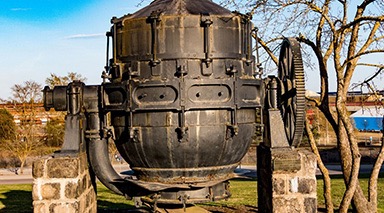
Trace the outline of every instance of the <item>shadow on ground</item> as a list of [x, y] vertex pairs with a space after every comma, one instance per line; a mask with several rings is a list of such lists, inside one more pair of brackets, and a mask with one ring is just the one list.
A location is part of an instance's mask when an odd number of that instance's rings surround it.
[[32, 203], [32, 196], [31, 191], [17, 190], [11, 190], [13, 191], [6, 192], [2, 194], [5, 198], [0, 198], [0, 203], [2, 203], [5, 207], [1, 209], [0, 208], [0, 213], [7, 213], [12, 212], [23, 213], [27, 213], [33, 212]]
[[239, 213], [250, 212], [250, 213], [254, 212], [258, 212], [258, 208], [254, 206], [244, 205], [240, 206], [233, 207], [229, 206], [201, 206], [205, 209], [211, 212], [212, 213]]
[[134, 212], [135, 206], [129, 204], [121, 203], [114, 203], [102, 200], [98, 200], [97, 203], [97, 212], [100, 213], [115, 213], [130, 212]]

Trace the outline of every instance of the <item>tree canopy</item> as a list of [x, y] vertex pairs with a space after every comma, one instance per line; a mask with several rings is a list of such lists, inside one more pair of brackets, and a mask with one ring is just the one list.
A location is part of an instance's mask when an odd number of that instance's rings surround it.
[[5, 109], [0, 109], [0, 142], [4, 141], [5, 140], [12, 140], [15, 136], [16, 126], [14, 122], [14, 117]]
[[72, 72], [70, 72], [65, 76], [60, 76], [53, 73], [50, 74], [50, 77], [46, 78], [46, 80], [45, 81], [48, 86], [52, 88], [55, 86], [61, 86], [66, 85], [75, 80], [78, 80], [83, 82], [87, 79], [80, 74]]
[[27, 103], [31, 104], [40, 102], [42, 97], [42, 86], [38, 83], [34, 81], [26, 81], [22, 83], [24, 84], [16, 84], [11, 88], [13, 97], [12, 96], [12, 101], [16, 102], [17, 103]]

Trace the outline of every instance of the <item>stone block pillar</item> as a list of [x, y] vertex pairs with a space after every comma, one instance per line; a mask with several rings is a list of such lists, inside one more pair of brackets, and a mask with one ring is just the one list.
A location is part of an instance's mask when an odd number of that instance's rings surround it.
[[316, 170], [317, 164], [315, 155], [311, 152], [307, 150], [302, 150], [287, 148], [271, 148], [261, 145], [257, 149], [258, 195], [258, 204], [259, 212], [264, 213], [313, 213], [317, 212], [317, 191]]
[[86, 153], [83, 153], [76, 157], [51, 157], [38, 160], [33, 163], [33, 174], [34, 180], [32, 196], [33, 196], [33, 205], [35, 213], [85, 213], [96, 213], [97, 209], [96, 194], [94, 178], [91, 178], [88, 168], [88, 165]]

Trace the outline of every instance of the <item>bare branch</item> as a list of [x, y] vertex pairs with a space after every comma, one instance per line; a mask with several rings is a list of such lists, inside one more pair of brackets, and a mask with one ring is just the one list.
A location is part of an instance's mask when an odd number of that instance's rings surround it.
[[358, 87], [360, 87], [367, 86], [372, 92], [376, 92], [376, 90], [372, 87], [371, 82], [380, 74], [384, 71], [384, 65], [381, 65], [381, 66], [374, 74], [363, 81], [363, 82], [356, 84], [353, 85], [352, 90]]
[[371, 50], [363, 52], [358, 53], [355, 55], [347, 59], [344, 63], [343, 68], [347, 63], [351, 63], [354, 59], [355, 60], [360, 57], [366, 55], [368, 55], [376, 53], [384, 53], [384, 49], [373, 49], [375, 50]]
[[372, 202], [373, 205], [377, 206], [377, 184], [379, 173], [384, 161], [384, 128], [383, 131], [382, 143], [380, 151], [373, 168], [372, 171], [369, 181], [369, 187], [368, 198], [370, 202]]
[[328, 211], [326, 212], [330, 213], [334, 212], [334, 207], [332, 202], [331, 189], [331, 178], [330, 178], [328, 169], [327, 169], [322, 160], [313, 135], [308, 119], [306, 119], [305, 124], [305, 131], [308, 137], [310, 146], [313, 153], [315, 154], [318, 166], [323, 176], [324, 188], [324, 197], [326, 206]]
[[338, 31], [343, 31], [356, 25], [365, 21], [370, 21], [383, 22], [384, 20], [384, 14], [383, 16], [373, 17], [369, 16], [365, 16], [354, 19], [353, 21], [341, 27]]
[[297, 37], [298, 41], [302, 42], [310, 46], [314, 52], [318, 61], [319, 65], [319, 69], [321, 78], [321, 102], [324, 102], [324, 104], [328, 104], [328, 92], [329, 94], [328, 87], [329, 89], [328, 81], [328, 77], [327, 68], [324, 62], [324, 59], [320, 48], [314, 43], [308, 39], [307, 39], [303, 37]]
[[[325, 22], [326, 21], [324, 16], [322, 15], [319, 22], [316, 34], [316, 44], [321, 50], [321, 41], [323, 29]], [[328, 14], [329, 10], [329, 8], [330, 0], [326, 0], [323, 5], [322, 9], [324, 14]]]
[[278, 59], [273, 52], [264, 41], [257, 37], [255, 36], [257, 35], [253, 34], [253, 38], [256, 39], [256, 42], [260, 42], [259, 43], [262, 47], [268, 54], [276, 65], [278, 64]]

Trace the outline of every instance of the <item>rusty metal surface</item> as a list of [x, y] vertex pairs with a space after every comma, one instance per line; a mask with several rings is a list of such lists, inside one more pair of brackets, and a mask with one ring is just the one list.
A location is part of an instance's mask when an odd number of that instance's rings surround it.
[[163, 184], [192, 184], [230, 179], [237, 164], [245, 154], [251, 143], [258, 141], [262, 134], [261, 121], [261, 109], [263, 101], [263, 82], [255, 77], [254, 57], [249, 54], [249, 48], [252, 44], [251, 33], [252, 23], [242, 15], [227, 10], [208, 0], [186, 1], [174, 0], [153, 1], [149, 6], [131, 15], [113, 19], [112, 35], [114, 43], [114, 57], [109, 67], [112, 83], [103, 85], [105, 111], [110, 113], [111, 123], [113, 127], [116, 145], [122, 156], [132, 167], [139, 181], [155, 182]]
[[232, 13], [230, 11], [218, 5], [211, 1], [203, 0], [154, 0], [151, 4], [136, 12], [132, 16], [132, 18], [139, 18], [146, 17], [150, 16], [153, 11], [157, 11], [161, 12], [165, 15], [198, 15], [202, 14], [221, 15], [227, 15]]
[[278, 98], [280, 111], [281, 111], [287, 137], [290, 145], [296, 147], [300, 144], [305, 126], [305, 118], [306, 120], [305, 111], [306, 104], [305, 93], [305, 82], [303, 61], [302, 60], [300, 42], [299, 43], [296, 38], [285, 38], [282, 44], [279, 59], [278, 77], [281, 82], [281, 93]]
[[138, 179], [143, 181], [163, 183], [172, 184], [189, 184], [194, 187], [211, 185], [211, 181], [212, 182], [222, 181], [230, 179], [234, 177], [233, 171], [238, 165], [238, 163], [232, 165], [218, 166], [209, 167], [175, 168], [144, 168], [132, 167]]
[[149, 197], [141, 197], [142, 201], [147, 203], [156, 205], [159, 204], [180, 204], [184, 205], [188, 204], [199, 203], [210, 202], [229, 198], [232, 195], [229, 191], [229, 181], [224, 181], [215, 185], [198, 189], [171, 191], [163, 192], [154, 194]]
[[[107, 53], [107, 65], [102, 76], [104, 81], [100, 86], [82, 86], [82, 91], [71, 92], [71, 86], [45, 90], [44, 107], [66, 111], [70, 114], [82, 113], [86, 121], [83, 126], [75, 126], [77, 133], [86, 139], [90, 162], [98, 178], [110, 189], [119, 194], [123, 194], [128, 197], [141, 196], [149, 196], [147, 202], [170, 204], [186, 204], [224, 199], [230, 196], [227, 180], [233, 177], [233, 171], [246, 153], [251, 143], [260, 143], [263, 133], [264, 82], [256, 71], [255, 59], [252, 55], [252, 23], [250, 17], [236, 13], [232, 13], [209, 0], [158, 0], [134, 14], [112, 19], [113, 25], [107, 35], [112, 42], [112, 59]], [[108, 142], [114, 141], [120, 154], [129, 164], [134, 172], [130, 179], [124, 179], [114, 171], [108, 159]], [[296, 78], [297, 89], [301, 89], [302, 79]], [[274, 99], [282, 94], [275, 94]]]

